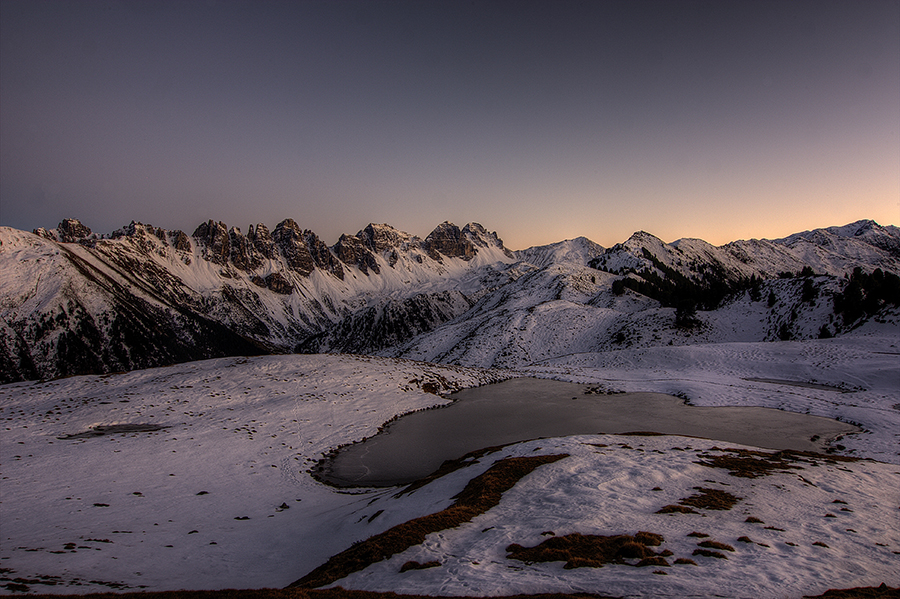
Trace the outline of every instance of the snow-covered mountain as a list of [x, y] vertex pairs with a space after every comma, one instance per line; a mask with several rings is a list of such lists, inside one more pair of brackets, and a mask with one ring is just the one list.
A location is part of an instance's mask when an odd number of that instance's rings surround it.
[[626, 242], [613, 246], [591, 262], [594, 267], [613, 272], [658, 268], [660, 263], [690, 278], [702, 278], [714, 273], [733, 280], [755, 276], [762, 278], [773, 278], [782, 273], [798, 273], [807, 265], [817, 274], [843, 276], [858, 267], [868, 271], [878, 268], [895, 273], [900, 271], [900, 228], [893, 226], [881, 226], [869, 219], [840, 227], [833, 227], [798, 233], [782, 239], [770, 240], [739, 240], [717, 247], [698, 239], [683, 239], [667, 244], [650, 234], [642, 231], [634, 234]]
[[135, 222], [108, 235], [97, 235], [77, 220], [66, 219], [55, 229], [26, 232], [0, 227], [0, 382], [127, 370], [227, 355], [304, 352], [372, 353], [470, 365], [515, 367], [582, 351], [704, 342], [761, 341], [840, 334], [870, 317], [896, 319], [897, 291], [893, 285], [900, 270], [900, 229], [867, 221], [796, 234], [784, 239], [738, 241], [719, 247], [691, 238], [667, 244], [643, 231], [607, 250], [584, 237], [511, 253], [496, 234], [473, 222], [461, 228], [445, 221], [423, 239], [384, 224], [372, 224], [330, 246], [289, 218], [270, 230], [263, 224], [249, 226], [247, 234], [214, 220], [202, 224], [190, 235]]
[[[270, 232], [265, 225], [251, 226], [247, 235], [213, 220], [200, 225], [192, 235], [136, 223], [101, 238], [77, 220], [68, 219], [53, 230], [38, 229], [31, 233], [0, 227], [0, 271], [4, 285], [0, 297], [0, 380], [6, 381], [132, 369], [224, 355], [292, 352], [299, 343], [312, 339], [347, 318], [391, 302], [427, 309], [434, 302], [428, 326], [457, 314], [481, 289], [508, 281], [502, 272], [515, 259], [494, 234], [473, 223], [462, 228], [444, 222], [423, 240], [385, 225], [370, 225], [355, 235], [343, 235], [331, 248], [288, 218]], [[396, 319], [408, 320], [408, 314], [395, 312]]]
[[[97, 236], [78, 221], [65, 221], [54, 231], [0, 230], [0, 386], [0, 459], [3, 483], [0, 593], [63, 592], [335, 586], [436, 596], [599, 592], [632, 597], [802, 597], [836, 588], [898, 586], [898, 367], [900, 284], [896, 229], [865, 222], [768, 241], [737, 242], [717, 248], [696, 239], [666, 244], [645, 232], [607, 250], [582, 238], [513, 253], [480, 225], [442, 224], [424, 239], [377, 224], [328, 246], [292, 221], [241, 231], [208, 221], [190, 235], [135, 223], [109, 236]], [[705, 431], [698, 436], [600, 433], [496, 443], [405, 489], [335, 489], [309, 475], [336, 449], [369, 437], [403, 414], [453, 403], [449, 392], [529, 375], [579, 384], [572, 403], [603, 404], [618, 392], [662, 393], [683, 398], [686, 410], [721, 407], [783, 410], [842, 422], [847, 434], [803, 436], [827, 454], [792, 453], [747, 446]], [[606, 561], [539, 561], [518, 555], [519, 550], [610, 537], [653, 539], [649, 562], [631, 553]], [[423, 519], [442, 524], [383, 553], [371, 552], [384, 536], [417, 528]], [[480, 486], [524, 462], [544, 464], [512, 480], [505, 490]], [[460, 497], [495, 497], [475, 512]], [[22, 382], [26, 378], [128, 371]], [[322, 354], [245, 356], [299, 350]]]

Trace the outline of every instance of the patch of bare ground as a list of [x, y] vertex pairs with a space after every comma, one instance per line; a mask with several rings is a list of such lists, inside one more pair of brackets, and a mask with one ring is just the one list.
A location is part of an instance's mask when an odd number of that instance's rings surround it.
[[663, 556], [649, 548], [660, 545], [664, 540], [661, 535], [647, 532], [639, 532], [633, 536], [627, 535], [604, 536], [575, 533], [559, 537], [548, 538], [535, 547], [524, 547], [518, 544], [511, 544], [505, 549], [508, 553], [507, 558], [522, 561], [527, 563], [561, 561], [566, 562], [564, 568], [569, 569], [584, 567], [601, 567], [605, 564], [627, 564], [627, 560], [640, 559], [636, 566], [641, 567], [650, 565], [661, 566], [670, 565]]
[[423, 542], [428, 534], [456, 527], [487, 511], [499, 503], [503, 492], [511, 488], [522, 478], [538, 467], [565, 458], [569, 454], [557, 454], [510, 458], [498, 461], [485, 472], [471, 480], [456, 497], [453, 504], [444, 510], [400, 524], [356, 544], [331, 558], [325, 563], [290, 585], [288, 587], [310, 589], [329, 584]]
[[798, 463], [806, 463], [812, 465], [818, 465], [818, 463], [835, 464], [839, 462], [854, 462], [860, 459], [853, 457], [821, 454], [812, 452], [788, 450], [773, 452], [730, 448], [722, 449], [714, 447], [709, 451], [719, 451], [724, 453], [717, 455], [703, 454], [701, 460], [695, 463], [708, 467], [726, 469], [731, 476], [750, 478], [755, 478], [779, 472], [785, 472], [804, 468]]
[[655, 512], [659, 514], [678, 513], [698, 513], [691, 508], [697, 508], [711, 510], [730, 510], [741, 498], [735, 496], [725, 491], [700, 487], [694, 487], [694, 489], [700, 491], [700, 493], [679, 500], [678, 505], [668, 505]]

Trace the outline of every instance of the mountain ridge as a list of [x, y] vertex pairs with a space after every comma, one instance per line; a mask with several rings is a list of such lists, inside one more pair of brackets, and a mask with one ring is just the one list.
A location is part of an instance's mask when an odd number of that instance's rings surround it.
[[[624, 242], [606, 249], [583, 237], [517, 251], [507, 249], [498, 235], [473, 222], [461, 228], [445, 220], [423, 239], [384, 224], [370, 224], [330, 246], [289, 218], [270, 231], [263, 223], [250, 226], [246, 235], [222, 222], [207, 220], [190, 235], [135, 222], [106, 235], [98, 235], [76, 219], [64, 219], [56, 229], [36, 229], [31, 233], [0, 227], [0, 271], [5, 282], [0, 301], [0, 382], [140, 368], [220, 355], [333, 351], [382, 354], [467, 364], [516, 366], [564, 350], [689, 342], [699, 336], [709, 341], [732, 339], [736, 334], [715, 313], [720, 307], [755, 314], [763, 325], [740, 325], [743, 337], [770, 340], [837, 334], [855, 324], [846, 317], [870, 318], [896, 305], [891, 289], [871, 293], [861, 277], [849, 300], [842, 296], [858, 277], [887, 276], [888, 288], [900, 270], [900, 229], [867, 221], [803, 232], [777, 240], [736, 241], [718, 247], [693, 238], [667, 243], [646, 232], [637, 232]], [[541, 333], [527, 338], [516, 332], [523, 328]], [[862, 314], [856, 305], [875, 295]], [[765, 311], [755, 306], [766, 296]]]

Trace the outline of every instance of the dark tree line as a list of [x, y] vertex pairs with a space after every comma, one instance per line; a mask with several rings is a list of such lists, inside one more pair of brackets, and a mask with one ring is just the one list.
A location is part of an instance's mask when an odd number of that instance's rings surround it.
[[646, 268], [640, 271], [632, 271], [641, 278], [624, 277], [613, 282], [612, 291], [619, 296], [627, 288], [658, 301], [664, 306], [677, 308], [676, 320], [689, 327], [696, 309], [711, 310], [717, 308], [726, 297], [738, 291], [748, 288], [759, 290], [759, 280], [754, 277], [743, 280], [729, 280], [724, 272], [711, 266], [704, 269], [703, 280], [692, 279], [669, 267], [644, 248], [644, 255], [662, 275], [652, 269]]
[[842, 316], [844, 323], [852, 323], [864, 317], [872, 316], [886, 305], [900, 306], [900, 277], [892, 273], [883, 271], [879, 268], [870, 273], [864, 273], [861, 268], [857, 266], [850, 276], [848, 282], [841, 293], [834, 295], [834, 313]]
[[[697, 310], [715, 310], [728, 297], [740, 291], [748, 290], [751, 301], [761, 301], [763, 280], [755, 275], [745, 279], [729, 279], [726, 273], [716, 265], [704, 265], [699, 279], [690, 278], [663, 263], [644, 247], [643, 256], [656, 268], [630, 269], [618, 274], [627, 275], [612, 282], [612, 291], [617, 295], [622, 295], [626, 288], [658, 301], [664, 306], [676, 309], [676, 322], [677, 326], [692, 327], [697, 323], [695, 316]], [[842, 291], [834, 296], [834, 313], [841, 316], [845, 324], [853, 323], [862, 318], [873, 316], [886, 305], [900, 306], [900, 277], [879, 268], [867, 274], [858, 266], [847, 279], [847, 283]], [[782, 279], [802, 277], [801, 302], [814, 305], [820, 293], [813, 278], [815, 274], [810, 266], [806, 266], [798, 273], [782, 272], [777, 276]], [[770, 309], [778, 302], [778, 296], [771, 290], [766, 300]], [[831, 336], [831, 331], [824, 326], [819, 337]], [[784, 338], [788, 333], [783, 331], [780, 336]], [[628, 274], [637, 274], [629, 278]]]

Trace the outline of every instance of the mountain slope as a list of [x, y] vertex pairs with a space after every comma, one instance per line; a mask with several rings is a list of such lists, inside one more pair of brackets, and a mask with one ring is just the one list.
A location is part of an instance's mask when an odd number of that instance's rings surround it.
[[584, 237], [511, 253], [496, 235], [475, 222], [461, 228], [445, 221], [423, 239], [382, 224], [372, 224], [330, 246], [289, 218], [271, 230], [259, 223], [246, 233], [210, 219], [189, 235], [135, 222], [107, 236], [98, 236], [77, 220], [67, 218], [55, 229], [29, 233], [0, 227], [0, 270], [4, 283], [0, 296], [0, 381], [55, 377], [78, 373], [119, 371], [218, 356], [302, 351], [372, 353], [462, 364], [515, 367], [577, 352], [701, 342], [786, 340], [839, 334], [873, 317], [895, 321], [900, 300], [900, 229], [867, 221], [801, 233], [779, 240], [738, 241], [719, 247], [691, 238], [667, 244], [643, 231], [606, 250]]
[[[192, 236], [137, 223], [100, 238], [75, 219], [67, 219], [55, 230], [38, 229], [32, 234], [0, 227], [0, 267], [4, 282], [0, 300], [2, 381], [132, 369], [217, 356], [293, 351], [297, 345], [362, 310], [361, 318], [384, 302], [408, 303], [427, 316], [405, 335], [417, 333], [457, 314], [467, 301], [457, 287], [477, 296], [487, 280], [503, 275], [494, 272], [514, 260], [496, 236], [473, 222], [462, 229], [445, 222], [423, 240], [383, 225], [370, 225], [353, 237], [345, 235], [331, 248], [288, 218], [270, 233], [264, 225], [251, 226], [249, 235], [212, 220], [199, 226]], [[401, 312], [389, 326], [395, 328], [410, 315]]]

